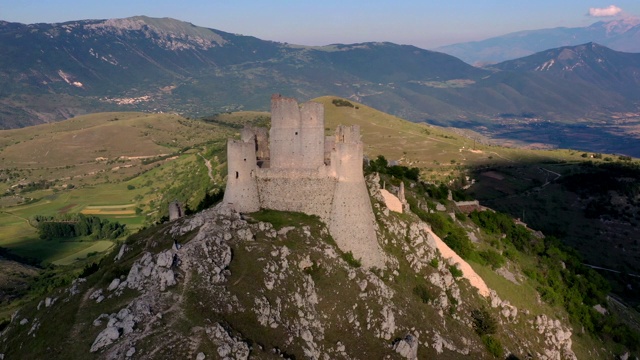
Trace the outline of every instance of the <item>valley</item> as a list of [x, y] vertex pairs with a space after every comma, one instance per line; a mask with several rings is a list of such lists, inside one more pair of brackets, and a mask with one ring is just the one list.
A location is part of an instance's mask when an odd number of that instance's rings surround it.
[[[267, 99], [273, 93], [307, 99], [332, 94], [353, 100], [411, 121], [473, 129], [504, 144], [543, 148], [573, 148], [585, 151], [640, 156], [637, 147], [637, 121], [640, 79], [637, 75], [640, 64], [637, 54], [615, 51], [594, 43], [578, 44], [550, 49], [541, 49], [528, 56], [481, 68], [469, 65], [452, 56], [411, 46], [382, 42], [320, 46], [304, 46], [273, 42], [201, 27], [173, 19], [161, 19], [140, 16], [125, 19], [87, 20], [56, 24], [31, 24], [1, 23], [0, 44], [8, 50], [1, 55], [0, 128], [6, 129], [50, 122], [99, 111], [126, 111], [175, 113], [188, 118], [199, 118], [229, 112], [267, 109]], [[23, 53], [28, 61], [16, 62], [13, 55]]]

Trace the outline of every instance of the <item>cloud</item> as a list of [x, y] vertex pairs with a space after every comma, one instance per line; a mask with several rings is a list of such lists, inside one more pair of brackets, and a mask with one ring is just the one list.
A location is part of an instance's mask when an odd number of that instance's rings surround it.
[[588, 13], [590, 16], [597, 17], [606, 17], [615, 16], [622, 12], [622, 9], [619, 7], [614, 5], [610, 5], [610, 6], [603, 8], [590, 8]]

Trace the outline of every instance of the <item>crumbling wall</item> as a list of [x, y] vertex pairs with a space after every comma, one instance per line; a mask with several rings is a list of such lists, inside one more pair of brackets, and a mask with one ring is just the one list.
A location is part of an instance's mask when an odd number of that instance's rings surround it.
[[269, 133], [269, 138], [271, 161], [271, 168], [278, 168], [287, 169], [296, 168], [302, 161], [302, 153], [299, 140], [300, 134], [300, 112], [297, 102], [293, 99], [274, 95], [271, 100], [271, 127]]
[[300, 110], [301, 126], [300, 132], [301, 136], [299, 140], [301, 142], [300, 147], [302, 151], [302, 163], [300, 168], [304, 168], [315, 169], [324, 165], [324, 142], [325, 138], [324, 131], [324, 108], [322, 104], [313, 102], [307, 102], [302, 105]]
[[329, 227], [330, 232], [340, 249], [346, 252], [351, 251], [356, 258], [360, 258], [364, 266], [384, 268], [385, 263], [383, 252], [378, 243], [376, 232], [376, 224], [371, 203], [364, 179], [363, 170], [363, 145], [360, 139], [359, 126], [339, 126], [336, 130], [334, 149], [331, 155], [331, 171], [338, 180], [333, 198]]
[[272, 111], [271, 126], [269, 133], [269, 139], [271, 163], [271, 168], [288, 169], [314, 169], [324, 164], [324, 109], [322, 104], [310, 102], [299, 107], [295, 99], [282, 97], [277, 95], [272, 97], [271, 106]]
[[248, 142], [233, 140], [229, 140], [227, 144], [227, 152], [228, 174], [224, 198], [224, 202], [232, 205], [239, 212], [254, 212], [260, 209], [257, 186], [254, 176], [255, 171], [257, 167], [256, 156], [255, 142], [249, 141]]
[[182, 217], [184, 215], [181, 204], [176, 200], [172, 202], [171, 202], [168, 207], [169, 216], [169, 220], [172, 221]]
[[317, 170], [304, 170], [258, 169], [256, 177], [261, 208], [285, 211], [292, 211], [319, 216], [325, 223], [329, 223], [333, 197], [337, 181], [334, 177], [321, 176]]
[[241, 133], [241, 141], [230, 140], [228, 144], [228, 164], [229, 172], [224, 202], [231, 204], [238, 212], [254, 212], [262, 208], [284, 211], [293, 211], [319, 216], [328, 226], [331, 234], [342, 251], [351, 252], [367, 267], [385, 267], [384, 255], [377, 241], [376, 224], [362, 170], [363, 147], [358, 126], [339, 126], [331, 139], [324, 136], [324, 109], [321, 104], [309, 102], [299, 107], [294, 99], [273, 95], [272, 100], [272, 121], [266, 148], [266, 130], [258, 128], [245, 128]]

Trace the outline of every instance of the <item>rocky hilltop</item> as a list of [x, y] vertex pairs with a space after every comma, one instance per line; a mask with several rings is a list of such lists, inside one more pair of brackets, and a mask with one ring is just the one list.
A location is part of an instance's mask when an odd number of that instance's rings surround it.
[[[548, 313], [545, 307], [518, 308], [497, 289], [482, 291], [476, 282], [469, 282], [471, 266], [449, 254], [450, 250], [430, 231], [430, 227], [411, 212], [397, 213], [387, 207], [380, 178], [375, 173], [366, 179], [378, 228], [378, 239], [388, 258], [386, 269], [360, 267], [357, 260], [342, 252], [331, 238], [327, 226], [314, 217], [301, 214], [269, 211], [243, 215], [222, 204], [191, 216], [146, 229], [133, 236], [100, 264], [97, 272], [22, 308], [3, 332], [0, 350], [5, 358], [194, 359], [300, 358], [319, 359], [348, 358], [431, 358], [454, 359], [463, 357], [477, 359], [500, 357], [548, 359], [575, 359], [572, 347], [573, 330], [558, 312]], [[605, 357], [596, 344], [585, 349], [583, 341], [580, 351], [595, 357]]]

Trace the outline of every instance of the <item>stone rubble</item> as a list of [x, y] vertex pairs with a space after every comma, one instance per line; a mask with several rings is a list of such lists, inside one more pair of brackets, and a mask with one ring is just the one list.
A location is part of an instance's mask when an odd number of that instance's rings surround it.
[[559, 320], [554, 320], [543, 314], [537, 316], [533, 322], [533, 326], [537, 331], [540, 334], [544, 336], [545, 342], [549, 347], [545, 349], [545, 354], [539, 354], [539, 358], [543, 360], [549, 360], [562, 359], [577, 360], [577, 358], [571, 349], [572, 342], [571, 338], [572, 332], [569, 328], [564, 327]]
[[[250, 350], [248, 345], [240, 339], [236, 337], [232, 337], [218, 322], [211, 327], [207, 327], [205, 331], [214, 344], [217, 346], [217, 353], [221, 359], [228, 360], [246, 360], [249, 356]], [[198, 355], [199, 358], [204, 359], [205, 357], [202, 352], [203, 356]]]

